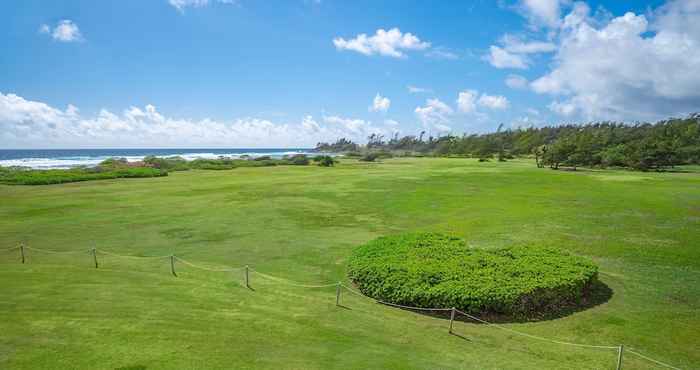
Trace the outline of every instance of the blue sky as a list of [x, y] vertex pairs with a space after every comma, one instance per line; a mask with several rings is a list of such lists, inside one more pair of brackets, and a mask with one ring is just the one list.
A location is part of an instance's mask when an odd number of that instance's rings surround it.
[[654, 120], [700, 110], [700, 6], [699, 0], [651, 1], [588, 1], [550, 0], [474, 1], [382, 1], [295, 0], [279, 1], [237, 0], [45, 1], [22, 0], [0, 2], [0, 148], [94, 147], [244, 147], [307, 146], [344, 136], [361, 141], [369, 134], [468, 133], [493, 131], [501, 122], [510, 127], [604, 120]]

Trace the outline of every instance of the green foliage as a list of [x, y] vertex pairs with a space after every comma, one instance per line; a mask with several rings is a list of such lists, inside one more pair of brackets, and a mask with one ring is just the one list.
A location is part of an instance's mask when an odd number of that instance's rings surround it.
[[84, 181], [121, 178], [141, 178], [167, 176], [169, 172], [160, 169], [144, 167], [108, 168], [101, 167], [93, 168], [79, 168], [64, 170], [63, 169], [45, 170], [9, 169], [5, 168], [0, 171], [0, 183], [4, 184], [19, 185], [44, 185]]
[[597, 266], [583, 258], [570, 255], [556, 249], [536, 247], [512, 247], [500, 249], [479, 249], [467, 247], [463, 239], [434, 233], [413, 233], [375, 239], [357, 248], [349, 260], [349, 275], [362, 292], [375, 298], [398, 304], [422, 307], [454, 307], [476, 313], [486, 312], [506, 315], [530, 317], [550, 312], [579, 302], [593, 282], [597, 279]]
[[373, 162], [379, 157], [377, 153], [371, 152], [370, 152], [359, 158], [359, 161], [369, 162]]
[[336, 162], [336, 161], [333, 157], [326, 155], [321, 155], [313, 157], [313, 161], [317, 163], [318, 166], [327, 167], [333, 167]]
[[171, 157], [166, 157], [146, 156], [143, 161], [146, 165], [154, 168], [163, 169], [170, 171], [182, 171], [190, 169], [189, 163], [183, 158], [179, 156]]
[[[487, 160], [496, 157], [500, 163], [516, 156], [535, 156], [537, 167], [549, 166], [554, 169], [562, 167], [594, 167], [601, 168], [609, 166], [624, 167], [641, 171], [660, 170], [679, 165], [700, 164], [700, 114], [692, 114], [685, 118], [670, 119], [654, 123], [640, 123], [632, 125], [612, 122], [602, 122], [583, 125], [571, 124], [536, 128], [504, 129], [502, 124], [494, 133], [455, 136], [450, 134], [438, 137], [424, 137], [425, 131], [418, 136], [393, 137], [387, 140], [381, 135], [371, 134], [362, 151], [392, 153], [410, 153], [415, 156], [428, 155], [447, 157], [473, 157]], [[332, 146], [318, 144], [322, 151]], [[358, 147], [352, 150], [354, 155], [359, 155]]]
[[129, 163], [126, 158], [120, 158], [112, 157], [114, 158], [109, 158], [101, 162], [98, 166], [102, 168], [111, 168], [128, 167]]
[[339, 153], [348, 152], [354, 152], [359, 150], [359, 145], [358, 145], [352, 141], [345, 138], [340, 138], [334, 143], [327, 143], [319, 142], [314, 150], [321, 152]]
[[297, 154], [288, 158], [287, 161], [292, 165], [307, 165], [311, 162], [310, 161], [306, 155], [302, 154]]

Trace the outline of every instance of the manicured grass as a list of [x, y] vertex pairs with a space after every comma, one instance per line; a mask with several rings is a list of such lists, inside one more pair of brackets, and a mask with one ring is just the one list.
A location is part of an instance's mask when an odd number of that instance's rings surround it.
[[[250, 265], [262, 272], [310, 284], [346, 280], [346, 260], [355, 246], [379, 236], [411, 231], [436, 231], [459, 235], [471, 245], [484, 248], [526, 245], [557, 247], [591, 258], [600, 266], [600, 278], [612, 291], [612, 298], [600, 305], [554, 320], [504, 325], [527, 333], [575, 342], [608, 345], [624, 344], [653, 357], [684, 369], [700, 367], [700, 176], [696, 173], [641, 173], [621, 171], [561, 172], [535, 168], [531, 162], [479, 163], [470, 159], [390, 159], [378, 164], [343, 160], [337, 167], [295, 166], [176, 172], [161, 178], [108, 180], [47, 186], [0, 186], [0, 249], [23, 243], [36, 248], [65, 251], [96, 247], [121, 254], [154, 256], [171, 254], [210, 267]], [[615, 351], [570, 347], [522, 338], [494, 328], [467, 322], [456, 323], [454, 336], [447, 334], [447, 320], [382, 306], [350, 294], [342, 294], [343, 309], [335, 306], [335, 288], [309, 289], [290, 287], [251, 274], [253, 290], [243, 288], [241, 272], [214, 273], [196, 270], [178, 262], [178, 278], [170, 276], [168, 259], [141, 260], [100, 257], [101, 268], [95, 270], [90, 254], [51, 254], [28, 250], [27, 264], [20, 265], [16, 251], [0, 252], [0, 368], [170, 369], [183, 368], [353, 369], [358, 368], [430, 369], [441, 368], [615, 368]], [[656, 366], [627, 354], [624, 359], [625, 369], [650, 369]]]

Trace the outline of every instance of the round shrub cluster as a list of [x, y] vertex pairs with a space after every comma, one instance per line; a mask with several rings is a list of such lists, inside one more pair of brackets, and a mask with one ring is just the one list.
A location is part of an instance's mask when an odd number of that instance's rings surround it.
[[396, 304], [428, 308], [446, 308], [453, 307], [473, 313], [487, 313], [518, 317], [533, 317], [579, 303], [597, 277], [597, 266], [588, 260], [556, 249], [537, 247], [513, 247], [498, 249], [479, 249], [470, 247], [460, 238], [434, 233], [416, 233], [403, 235], [381, 237], [358, 247], [352, 254], [349, 264], [349, 276], [363, 293], [374, 298]]

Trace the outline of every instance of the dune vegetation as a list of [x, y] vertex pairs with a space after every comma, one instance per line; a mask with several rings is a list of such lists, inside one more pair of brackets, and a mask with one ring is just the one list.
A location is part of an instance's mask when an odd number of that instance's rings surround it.
[[[0, 186], [0, 368], [7, 369], [189, 369], [246, 368], [269, 369], [472, 369], [615, 368], [618, 345], [685, 370], [700, 365], [700, 248], [700, 167], [683, 167], [684, 172], [638, 172], [614, 170], [551, 171], [537, 168], [532, 160], [490, 161], [459, 158], [395, 158], [372, 162], [344, 159], [332, 167], [304, 166], [239, 167], [232, 171], [169, 171], [169, 176], [70, 183], [47, 186]], [[486, 250], [517, 247], [554, 248], [594, 263], [607, 294], [594, 305], [535, 321], [503, 322], [500, 327], [558, 341], [550, 342], [519, 335], [462, 317], [454, 323], [453, 335], [448, 334], [449, 319], [382, 305], [343, 288], [336, 307], [336, 282], [354, 288], [349, 265], [355, 248], [383, 236], [419, 232], [443, 233], [460, 238], [471, 248]], [[623, 369], [658, 369], [658, 365], [625, 351]], [[558, 342], [614, 346], [610, 349], [569, 346]], [[245, 265], [249, 265], [249, 289], [245, 287]], [[21, 263], [19, 244], [24, 244], [25, 264]]]

